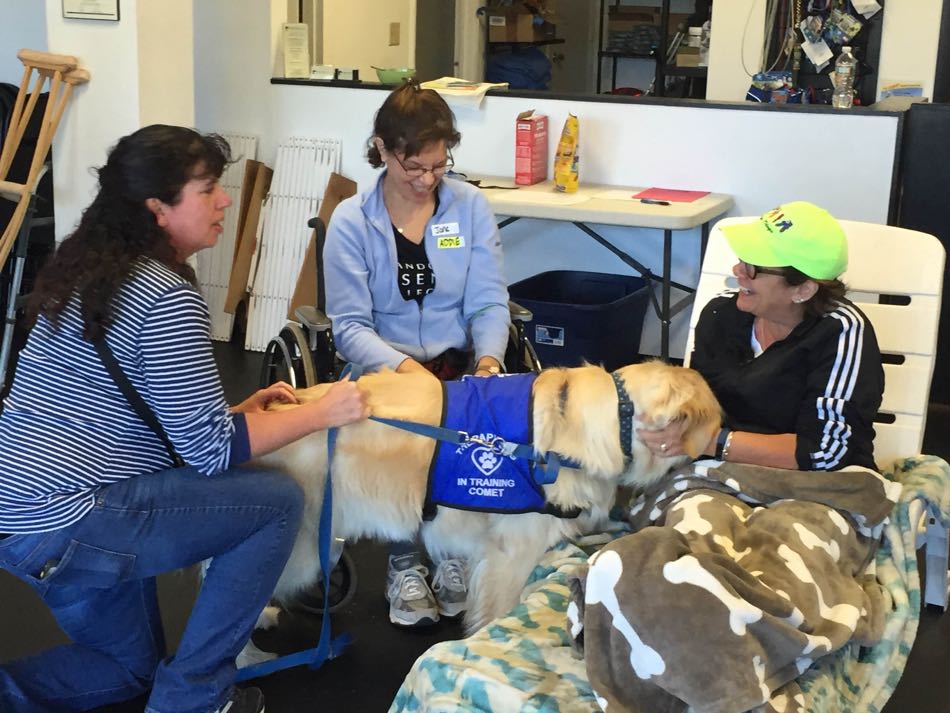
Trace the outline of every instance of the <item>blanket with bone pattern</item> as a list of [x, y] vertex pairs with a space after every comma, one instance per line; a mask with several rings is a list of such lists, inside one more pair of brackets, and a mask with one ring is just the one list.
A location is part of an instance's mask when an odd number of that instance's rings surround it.
[[[592, 688], [585, 662], [572, 648], [572, 635], [579, 632], [568, 622], [567, 611], [575, 609], [570, 585], [581, 581], [593, 551], [586, 542], [564, 542], [550, 549], [529, 578], [519, 604], [508, 614], [495, 620], [464, 640], [436, 643], [416, 661], [392, 703], [389, 713], [511, 713], [600, 713], [607, 700]], [[950, 465], [933, 456], [915, 456], [895, 461], [886, 471], [888, 478], [902, 484], [901, 496], [885, 524], [874, 562], [867, 569], [885, 589], [890, 603], [881, 640], [872, 646], [848, 645], [818, 659], [794, 681], [800, 690], [786, 708], [787, 713], [840, 713], [844, 711], [880, 713], [900, 679], [917, 634], [921, 597], [916, 548], [916, 520], [911, 518], [912, 504], [919, 501], [944, 526], [950, 525]], [[637, 713], [659, 713], [645, 702], [628, 702]], [[604, 541], [614, 540], [625, 532], [607, 534]], [[625, 709], [618, 704], [610, 711]]]
[[584, 652], [589, 680], [608, 711], [679, 711], [687, 708], [710, 713], [796, 710], [803, 699], [795, 680], [817, 660], [848, 644], [873, 645], [881, 640], [890, 603], [885, 587], [869, 572], [886, 520], [900, 497], [901, 486], [871, 470], [856, 467], [834, 472], [804, 472], [709, 461], [674, 474], [640, 495], [630, 514], [635, 533], [612, 543], [591, 558], [587, 575], [574, 580], [574, 635]]

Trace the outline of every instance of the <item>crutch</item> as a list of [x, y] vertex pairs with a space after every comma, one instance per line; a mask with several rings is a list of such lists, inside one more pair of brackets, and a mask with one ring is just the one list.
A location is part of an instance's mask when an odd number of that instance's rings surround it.
[[[4, 265], [18, 234], [47, 156], [57, 127], [74, 86], [89, 81], [89, 75], [86, 70], [77, 68], [79, 62], [75, 57], [46, 53], [23, 49], [17, 55], [24, 66], [24, 71], [0, 157], [0, 196], [17, 203], [14, 213], [0, 238], [0, 268]], [[7, 180], [10, 168], [43, 89], [48, 80], [49, 85], [47, 101], [28, 174], [24, 183], [15, 183]], [[34, 70], [36, 74], [32, 92], [28, 92]]]
[[[36, 187], [47, 166], [46, 159], [57, 127], [74, 86], [89, 81], [89, 75], [86, 70], [78, 68], [78, 60], [74, 57], [23, 49], [17, 55], [24, 66], [24, 71], [0, 155], [0, 197], [17, 203], [14, 212], [0, 237], [0, 268], [1, 270], [15, 244], [19, 243], [2, 328], [0, 343], [0, 393], [4, 388], [16, 320], [17, 302], [26, 260], [29, 232], [36, 222], [32, 220]], [[24, 182], [20, 183], [7, 180], [13, 162], [46, 82], [49, 86], [47, 100], [28, 173]], [[34, 70], [37, 78], [32, 80]], [[31, 80], [34, 87], [30, 93]]]

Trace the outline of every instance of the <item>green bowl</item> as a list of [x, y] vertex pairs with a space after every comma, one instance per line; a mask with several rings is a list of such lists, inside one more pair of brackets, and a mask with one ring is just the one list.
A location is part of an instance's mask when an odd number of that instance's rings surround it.
[[417, 71], [413, 68], [376, 68], [376, 73], [380, 83], [390, 85], [399, 85], [403, 80], [414, 76]]

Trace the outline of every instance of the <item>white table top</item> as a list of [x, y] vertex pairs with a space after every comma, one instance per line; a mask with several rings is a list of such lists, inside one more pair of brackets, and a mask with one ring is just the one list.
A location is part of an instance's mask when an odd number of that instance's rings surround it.
[[[630, 197], [645, 188], [581, 184], [576, 193], [568, 194], [555, 191], [553, 180], [508, 190], [486, 188], [482, 190], [492, 209], [498, 215], [515, 217], [560, 220], [637, 227], [681, 230], [693, 228], [727, 212], [733, 205], [733, 198], [727, 194], [710, 193], [692, 202], [672, 202], [668, 205], [646, 204]], [[483, 186], [516, 186], [511, 178], [479, 177]]]

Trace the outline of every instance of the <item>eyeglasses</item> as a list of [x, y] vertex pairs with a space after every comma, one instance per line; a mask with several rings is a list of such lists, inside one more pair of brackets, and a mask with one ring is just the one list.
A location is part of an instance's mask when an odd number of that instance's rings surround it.
[[445, 163], [429, 168], [418, 166], [407, 166], [398, 156], [395, 152], [390, 152], [393, 157], [400, 166], [406, 175], [411, 178], [417, 178], [421, 177], [427, 173], [432, 173], [434, 178], [439, 178], [454, 167], [454, 160], [450, 152], [449, 152]]
[[772, 268], [759, 266], [742, 261], [739, 261], [749, 279], [756, 279], [757, 275], [762, 274], [767, 274], [781, 276], [786, 276], [786, 272], [784, 268]]

